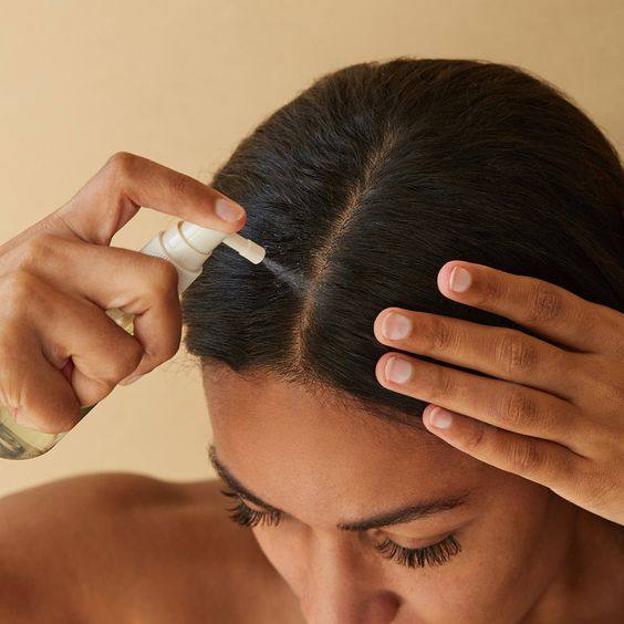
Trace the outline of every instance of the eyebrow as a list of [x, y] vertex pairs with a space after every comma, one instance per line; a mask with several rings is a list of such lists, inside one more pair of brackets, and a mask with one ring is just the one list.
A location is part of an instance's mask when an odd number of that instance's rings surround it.
[[[457, 508], [468, 501], [471, 490], [452, 496], [447, 496], [418, 502], [364, 519], [352, 522], [338, 524], [337, 528], [347, 531], [366, 531], [371, 529], [407, 523], [412, 521]], [[281, 510], [265, 502], [243, 485], [217, 458], [215, 445], [209, 445], [208, 450], [208, 455], [211, 463], [217, 473], [229, 487], [242, 497], [268, 511], [286, 513]]]

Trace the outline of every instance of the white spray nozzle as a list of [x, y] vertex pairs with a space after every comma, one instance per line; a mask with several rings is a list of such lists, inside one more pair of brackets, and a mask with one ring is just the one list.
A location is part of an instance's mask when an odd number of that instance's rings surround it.
[[266, 253], [264, 248], [250, 240], [236, 233], [232, 234], [204, 227], [185, 221], [181, 221], [166, 230], [162, 231], [149, 241], [140, 251], [148, 255], [164, 258], [174, 264], [178, 273], [178, 291], [180, 295], [201, 273], [204, 263], [218, 245], [223, 243], [236, 251], [242, 256], [254, 264], [258, 264], [263, 261]]
[[242, 256], [254, 264], [258, 264], [262, 262], [266, 254], [266, 250], [261, 246], [250, 240], [236, 233], [230, 235], [223, 239], [223, 243], [238, 252]]

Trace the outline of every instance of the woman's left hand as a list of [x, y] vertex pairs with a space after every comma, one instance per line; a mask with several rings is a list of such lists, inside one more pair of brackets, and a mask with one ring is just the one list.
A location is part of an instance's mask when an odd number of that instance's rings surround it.
[[[455, 301], [485, 310], [510, 319], [561, 346], [556, 346], [514, 329], [488, 326], [445, 316], [386, 307], [376, 318], [374, 328], [378, 341], [393, 348], [423, 355], [497, 377], [488, 379], [390, 351], [377, 362], [376, 375], [381, 384], [392, 390], [430, 403], [422, 414], [427, 429], [460, 450], [484, 462], [542, 484], [570, 502], [614, 522], [624, 525], [624, 315], [606, 306], [587, 301], [562, 288], [538, 279], [509, 273], [474, 263], [454, 261], [444, 264], [438, 275], [438, 286], [442, 294]], [[462, 291], [451, 290], [450, 278], [454, 268], [454, 284], [470, 284]], [[469, 271], [470, 281], [462, 271]]]

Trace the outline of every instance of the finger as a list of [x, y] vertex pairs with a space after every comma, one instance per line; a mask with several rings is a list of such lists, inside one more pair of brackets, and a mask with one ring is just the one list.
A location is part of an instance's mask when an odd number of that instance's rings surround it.
[[421, 354], [456, 365], [477, 370], [496, 377], [553, 393], [566, 400], [571, 400], [577, 376], [575, 371], [580, 367], [579, 354], [569, 352], [517, 330], [500, 327], [493, 327], [458, 319], [393, 307], [383, 310], [377, 317], [374, 324], [375, 335], [380, 342], [396, 349]]
[[0, 369], [0, 404], [12, 408], [16, 422], [25, 427], [48, 433], [61, 433], [69, 430], [81, 419], [80, 404], [71, 385], [61, 370], [51, 365], [44, 355], [39, 339], [28, 327], [16, 324], [8, 326], [6, 331], [0, 332], [0, 354], [4, 364]]
[[476, 376], [469, 373], [422, 361], [403, 354], [391, 352], [383, 355], [376, 364], [376, 375], [380, 383], [391, 390], [431, 403], [513, 432], [557, 442], [582, 453], [581, 446], [585, 439], [592, 439], [584, 435], [589, 424], [584, 421], [582, 412], [577, 407], [550, 394], [510, 382]]
[[[88, 301], [58, 290], [37, 276], [24, 270], [3, 276], [0, 282], [0, 294], [3, 298], [3, 317], [0, 331], [4, 350], [2, 356], [3, 362], [10, 363], [2, 367], [4, 376], [9, 377], [3, 389], [9, 405], [16, 407], [42, 430], [52, 432], [61, 423], [75, 422], [76, 412], [54, 414], [44, 400], [50, 389], [41, 381], [46, 378], [57, 386], [54, 391], [59, 400], [67, 401], [65, 391], [57, 387], [60, 382], [68, 385], [61, 369], [65, 367], [68, 358], [72, 359], [74, 366], [71, 376], [71, 386], [81, 407], [95, 404], [110, 393], [117, 383], [135, 369], [142, 356], [143, 349], [137, 340], [119, 327], [95, 305]], [[34, 364], [26, 361], [18, 353], [19, 347], [9, 335], [23, 336], [26, 331], [37, 339], [40, 351], [47, 364], [39, 356], [34, 359]], [[56, 368], [58, 374], [52, 374], [46, 367]]]
[[456, 448], [479, 460], [498, 468], [518, 475], [557, 490], [564, 489], [583, 460], [568, 449], [556, 443], [505, 431], [462, 415], [434, 406], [428, 406], [423, 413], [423, 422], [428, 430]]
[[[119, 152], [111, 157], [101, 170], [66, 204], [49, 216], [52, 221], [60, 220], [82, 239], [89, 242], [108, 245], [114, 234], [133, 217], [141, 206], [179, 217], [183, 220], [229, 233], [236, 232], [244, 226], [246, 214], [241, 206], [213, 188], [191, 177], [143, 157], [123, 152]], [[233, 220], [225, 220], [218, 215], [228, 208]]]
[[[555, 342], [581, 352], [598, 353], [621, 353], [624, 348], [624, 315], [608, 307], [588, 301], [559, 286], [534, 278], [501, 271], [481, 264], [453, 261], [445, 264], [438, 274], [438, 286], [442, 294], [456, 301], [480, 308], [512, 320]], [[470, 276], [470, 285], [460, 293], [450, 289], [450, 278], [455, 268], [466, 270]], [[458, 283], [466, 277], [460, 270], [454, 273]]]
[[74, 239], [67, 239], [47, 234], [33, 236], [21, 246], [8, 253], [3, 262], [37, 275], [64, 292], [87, 299], [103, 310], [119, 309], [129, 315], [135, 315], [133, 322], [133, 334], [143, 348], [141, 360], [133, 374], [145, 374], [175, 355], [180, 346], [182, 319], [177, 287], [178, 276], [174, 266], [168, 261], [135, 251], [116, 247], [91, 244]]

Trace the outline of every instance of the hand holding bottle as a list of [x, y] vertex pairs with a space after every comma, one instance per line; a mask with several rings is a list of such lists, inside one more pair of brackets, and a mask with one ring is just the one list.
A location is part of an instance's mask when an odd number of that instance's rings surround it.
[[[246, 215], [243, 208], [214, 189], [190, 177], [139, 156], [121, 152], [112, 156], [104, 166], [69, 202], [0, 247], [0, 409], [11, 409], [19, 424], [42, 432], [58, 433], [70, 430], [81, 418], [81, 406], [91, 406], [109, 394], [122, 380], [149, 372], [178, 352], [181, 336], [181, 313], [177, 287], [178, 275], [174, 266], [165, 260], [131, 250], [110, 246], [111, 237], [144, 206], [221, 232], [234, 233], [244, 227]], [[132, 335], [123, 329], [105, 311], [116, 309], [135, 316]]]

